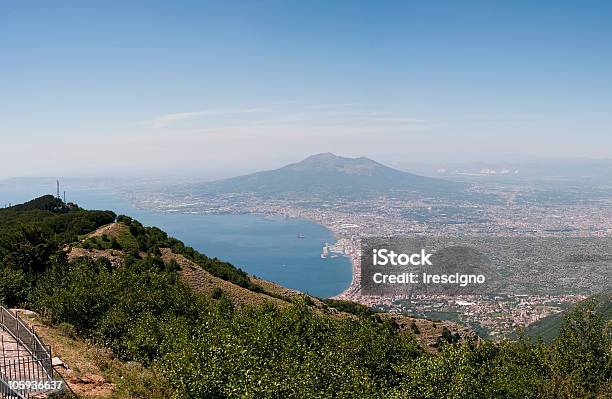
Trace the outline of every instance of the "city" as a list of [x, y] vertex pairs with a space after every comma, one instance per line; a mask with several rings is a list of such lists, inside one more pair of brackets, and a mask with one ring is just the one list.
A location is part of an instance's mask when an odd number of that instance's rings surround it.
[[[466, 324], [487, 337], [503, 337], [547, 316], [567, 309], [573, 304], [606, 289], [612, 279], [612, 270], [609, 266], [612, 247], [601, 248], [604, 262], [595, 267], [582, 267], [568, 276], [565, 270], [554, 265], [545, 265], [539, 270], [524, 270], [518, 265], [504, 279], [511, 292], [501, 292], [497, 295], [466, 296], [422, 295], [415, 297], [394, 297], [366, 296], [361, 293], [360, 238], [372, 236], [475, 236], [498, 237], [609, 237], [612, 232], [612, 201], [608, 197], [587, 201], [570, 196], [572, 186], [549, 192], [522, 184], [488, 184], [471, 186], [471, 195], [455, 199], [423, 198], [401, 195], [359, 199], [345, 198], [309, 198], [290, 196], [283, 198], [264, 197], [256, 194], [236, 193], [218, 195], [200, 194], [187, 188], [180, 190], [149, 193], [123, 189], [123, 194], [139, 207], [161, 211], [200, 214], [248, 213], [306, 219], [323, 225], [333, 232], [337, 241], [331, 244], [325, 243], [321, 253], [324, 258], [328, 253], [349, 257], [353, 266], [353, 279], [351, 285], [336, 298], [354, 301], [381, 310], [456, 321]], [[536, 278], [539, 284], [531, 284]]]

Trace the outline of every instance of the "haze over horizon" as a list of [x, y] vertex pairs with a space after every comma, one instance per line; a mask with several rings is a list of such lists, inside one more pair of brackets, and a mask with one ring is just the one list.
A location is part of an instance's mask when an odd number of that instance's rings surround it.
[[491, 4], [485, 2], [424, 4], [361, 2], [315, 2], [287, 4], [273, 1], [246, 1], [230, 5], [184, 1], [168, 5], [144, 2], [93, 4], [70, 2], [5, 4], [0, 15], [0, 35], [11, 40], [0, 41], [0, 124], [0, 179], [18, 176], [150, 175], [188, 172], [212, 179], [276, 168], [324, 151], [352, 157], [364, 156], [391, 166], [413, 163], [571, 158], [612, 158], [612, 43], [612, 5], [604, 2], [529, 3]]

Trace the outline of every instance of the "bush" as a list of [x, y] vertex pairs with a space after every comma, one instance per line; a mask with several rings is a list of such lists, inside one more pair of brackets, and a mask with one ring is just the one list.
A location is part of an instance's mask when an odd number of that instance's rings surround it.
[[58, 331], [64, 336], [69, 338], [74, 339], [77, 337], [77, 332], [74, 326], [71, 324], [64, 322], [63, 322], [57, 325], [57, 327]]

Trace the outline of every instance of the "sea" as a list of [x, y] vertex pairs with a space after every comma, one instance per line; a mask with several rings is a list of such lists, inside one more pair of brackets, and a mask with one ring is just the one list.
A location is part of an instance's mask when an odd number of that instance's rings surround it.
[[[229, 262], [248, 273], [315, 296], [326, 298], [339, 294], [349, 286], [352, 276], [352, 268], [349, 258], [342, 256], [324, 259], [320, 256], [325, 243], [333, 244], [335, 240], [332, 232], [325, 227], [307, 220], [249, 214], [230, 214], [212, 215], [168, 213], [138, 208], [109, 185], [89, 182], [81, 179], [76, 182], [65, 183], [61, 191], [67, 190], [67, 201], [76, 203], [86, 209], [111, 210], [118, 214], [125, 214], [148, 226], [156, 226], [190, 246], [210, 257], [215, 257]], [[56, 189], [55, 180], [47, 179], [24, 178], [0, 181], [0, 206], [22, 203], [42, 195], [53, 194]]]

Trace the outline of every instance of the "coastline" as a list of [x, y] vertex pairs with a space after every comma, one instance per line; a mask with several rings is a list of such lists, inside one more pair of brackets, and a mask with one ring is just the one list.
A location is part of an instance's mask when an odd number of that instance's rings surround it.
[[[149, 201], [153, 196], [137, 195], [120, 187], [96, 184], [79, 183], [68, 186], [68, 200], [86, 209], [110, 209], [119, 214], [129, 215], [149, 226], [158, 226], [187, 244], [205, 253], [224, 259], [224, 253], [228, 253], [227, 247], [212, 251], [210, 237], [205, 239], [197, 230], [205, 222], [196, 220], [192, 223], [185, 223], [189, 216], [212, 216], [243, 215], [262, 217], [280, 217], [312, 223], [325, 230], [325, 238], [322, 242], [316, 241], [320, 253], [322, 243], [328, 240], [330, 244], [335, 244], [344, 236], [329, 224], [305, 214], [286, 214], [286, 212], [263, 212], [251, 209], [235, 212], [224, 212], [219, 209], [212, 209], [199, 202], [195, 206], [185, 207], [177, 206], [166, 201]], [[253, 261], [236, 260], [236, 256], [225, 259], [244, 269], [250, 274], [264, 276], [268, 279], [304, 292], [310, 292], [318, 296], [331, 298], [343, 295], [350, 288], [354, 278], [354, 265], [350, 258], [346, 260], [344, 255], [336, 259], [328, 259], [329, 263], [319, 263], [319, 255], [311, 250], [309, 257], [316, 258], [311, 267], [304, 262], [304, 251], [302, 248], [295, 265], [305, 267], [291, 278], [283, 278], [295, 273], [289, 269], [282, 269], [278, 272], [270, 271], [266, 275], [261, 269], [263, 251], [256, 254], [258, 258]], [[19, 180], [9, 184], [9, 196], [5, 199], [15, 204], [47, 193], [47, 178], [36, 184], [24, 184]], [[290, 240], [296, 236], [292, 235], [282, 243], [278, 243], [279, 250], [284, 251], [294, 245]], [[319, 276], [328, 284], [316, 289], [319, 285], [314, 280]], [[271, 261], [280, 264], [286, 263], [273, 254]], [[271, 248], [276, 243], [268, 242], [261, 250], [266, 251], [265, 247]], [[217, 240], [213, 238], [213, 246], [217, 247]], [[214, 220], [208, 223], [218, 225]], [[350, 269], [346, 261], [351, 262]], [[293, 280], [292, 285], [287, 282]], [[246, 267], [252, 264], [256, 266]]]
[[[344, 240], [348, 240], [342, 232], [338, 231], [332, 223], [327, 223], [320, 219], [313, 217], [306, 212], [292, 212], [289, 214], [286, 212], [271, 212], [253, 211], [235, 212], [188, 211], [174, 207], [170, 209], [162, 209], [145, 205], [136, 201], [132, 198], [128, 198], [124, 195], [119, 196], [136, 209], [142, 212], [151, 212], [156, 214], [169, 215], [181, 214], [187, 216], [226, 216], [230, 215], [235, 216], [245, 215], [259, 217], [266, 219], [273, 218], [281, 218], [290, 219], [296, 221], [302, 221], [314, 224], [324, 229], [330, 234], [333, 239], [332, 246], [336, 246]], [[345, 250], [347, 245], [342, 245], [343, 250], [340, 258], [347, 258], [351, 266], [351, 275], [347, 285], [338, 293], [334, 295], [329, 295], [324, 297], [335, 299], [348, 299], [355, 296], [355, 288], [358, 288], [359, 278], [359, 269], [358, 258], [354, 254], [354, 250], [350, 249], [348, 255]], [[273, 278], [268, 279], [282, 286], [283, 282]], [[307, 292], [307, 290], [301, 290], [300, 291]], [[351, 249], [354, 245], [350, 245]]]

